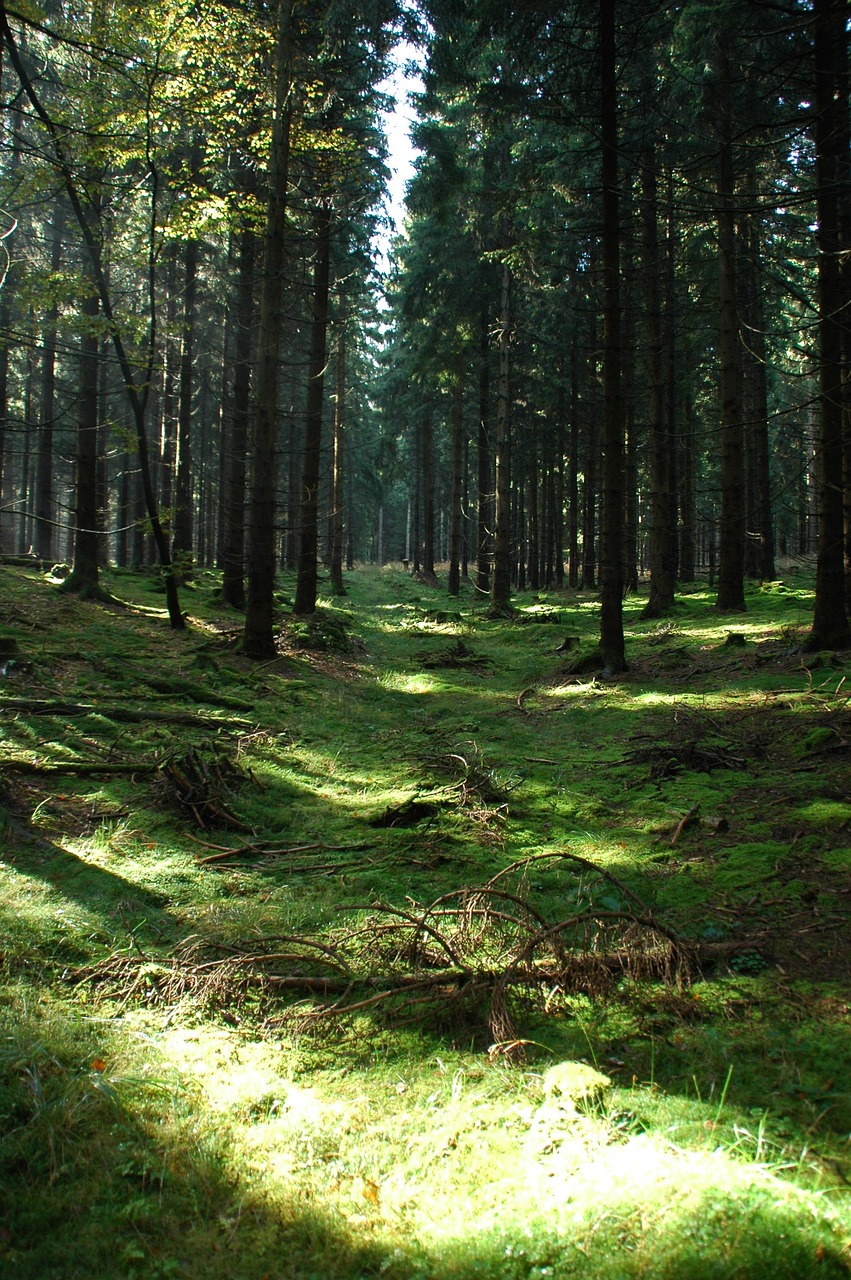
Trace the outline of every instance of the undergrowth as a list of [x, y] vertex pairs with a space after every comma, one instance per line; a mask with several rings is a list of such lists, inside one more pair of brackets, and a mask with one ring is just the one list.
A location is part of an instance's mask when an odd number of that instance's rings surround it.
[[[837, 1277], [851, 1270], [848, 869], [851, 862], [847, 654], [800, 655], [813, 601], [806, 573], [748, 591], [748, 612], [729, 625], [704, 588], [689, 591], [663, 623], [641, 619], [642, 598], [625, 602], [629, 673], [612, 682], [573, 672], [596, 643], [599, 603], [583, 593], [519, 595], [512, 616], [493, 619], [466, 589], [458, 601], [393, 569], [350, 574], [346, 601], [323, 599], [314, 625], [295, 624], [283, 607], [279, 658], [256, 666], [240, 655], [238, 617], [219, 608], [216, 575], [197, 573], [184, 594], [191, 621], [185, 635], [168, 631], [155, 575], [108, 574], [112, 603], [79, 602], [28, 570], [2, 568], [0, 645], [0, 1273], [25, 1280], [188, 1277], [215, 1280], [491, 1277], [678, 1280]], [[664, 930], [692, 966], [668, 982], [629, 962], [636, 918]], [[576, 1099], [550, 1091], [548, 1070], [581, 1062], [604, 1084]], [[494, 988], [510, 989], [502, 1035], [492, 1018]], [[432, 977], [427, 1001], [403, 987]], [[404, 986], [377, 1000], [389, 972]]]

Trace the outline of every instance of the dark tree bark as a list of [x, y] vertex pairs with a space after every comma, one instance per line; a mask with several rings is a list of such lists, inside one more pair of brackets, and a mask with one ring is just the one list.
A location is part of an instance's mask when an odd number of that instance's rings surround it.
[[225, 602], [238, 610], [245, 609], [245, 528], [246, 456], [250, 417], [250, 398], [253, 310], [257, 239], [252, 228], [243, 228], [239, 234], [238, 273], [235, 325], [233, 385], [230, 420], [223, 423], [224, 434], [223, 517], [221, 557], [223, 574], [222, 594]]
[[597, 515], [600, 436], [598, 419], [599, 397], [597, 335], [596, 319], [592, 315], [589, 327], [589, 357], [587, 369], [587, 393], [583, 429], [581, 433], [583, 446], [582, 469], [583, 473], [582, 496], [582, 552], [580, 581], [583, 589], [592, 589], [597, 583]]
[[[511, 327], [511, 271], [507, 262], [502, 266], [500, 298], [495, 458], [494, 549], [491, 593], [491, 608], [496, 614], [507, 613], [511, 610], [511, 536], [510, 471], [510, 349]], [[503, 241], [508, 241], [507, 224], [504, 220]]]
[[617, 97], [615, 51], [615, 0], [599, 0], [601, 84], [600, 106], [602, 211], [603, 336], [603, 442], [604, 452], [603, 485], [604, 516], [602, 537], [600, 646], [604, 673], [613, 675], [626, 670], [622, 609], [623, 587], [622, 565], [624, 512], [623, 475], [624, 436], [620, 378], [620, 288], [619, 273], [620, 239], [617, 158]]
[[80, 342], [80, 369], [74, 479], [75, 504], [74, 543], [72, 572], [63, 584], [63, 590], [77, 593], [85, 597], [95, 597], [99, 590], [99, 551], [100, 535], [98, 529], [97, 482], [98, 396], [100, 343], [96, 327], [99, 314], [98, 296], [94, 292], [83, 300], [81, 312], [84, 327]]
[[680, 509], [681, 513], [680, 549], [679, 556], [682, 581], [691, 582], [696, 578], [695, 494], [696, 442], [695, 437], [696, 425], [690, 397], [686, 397], [684, 411], [684, 431], [681, 437], [681, 454], [682, 458], [681, 473], [682, 489]]
[[423, 524], [423, 548], [421, 572], [424, 577], [430, 580], [435, 581], [435, 545], [434, 538], [435, 506], [433, 441], [433, 420], [430, 406], [425, 412], [422, 422], [421, 438], [422, 452]]
[[173, 509], [177, 454], [178, 418], [178, 384], [180, 364], [180, 344], [177, 336], [179, 293], [177, 286], [177, 245], [168, 245], [164, 256], [165, 278], [165, 333], [163, 347], [163, 365], [160, 413], [155, 420], [161, 423], [160, 434], [160, 453], [158, 463], [159, 489], [159, 502], [171, 532], [173, 525]]
[[459, 373], [455, 378], [453, 390], [451, 417], [451, 468], [450, 547], [448, 581], [448, 594], [457, 597], [460, 592], [460, 574], [462, 522], [463, 410], [463, 375]]
[[329, 564], [331, 587], [336, 595], [341, 596], [346, 594], [343, 576], [344, 528], [346, 383], [346, 318], [344, 312], [344, 301], [341, 299], [341, 314], [337, 335], [335, 371], [335, 397], [333, 421], [333, 450], [331, 490], [332, 494], [331, 528]]
[[749, 566], [762, 581], [772, 581], [775, 577], [774, 554], [774, 535], [771, 491], [764, 302], [759, 223], [752, 215], [744, 221], [741, 237], [745, 253], [745, 288], [743, 301], [744, 353], [745, 380], [748, 391], [749, 456], [748, 477], [748, 544], [753, 543], [753, 552], [748, 554]]
[[192, 468], [192, 431], [197, 279], [198, 269], [198, 243], [193, 239], [188, 239], [184, 251], [183, 311], [179, 371], [177, 461], [172, 547], [174, 552], [189, 557], [194, 547], [194, 532], [193, 527], [195, 511]]
[[294, 612], [298, 617], [315, 613], [317, 595], [320, 462], [329, 303], [331, 217], [330, 202], [323, 198], [319, 206], [316, 223], [316, 254], [313, 277], [311, 330], [308, 366], [308, 380], [299, 518], [299, 557]]
[[277, 404], [287, 197], [290, 144], [292, 57], [292, 0], [279, 0], [275, 49], [275, 108], [270, 152], [257, 363], [257, 385], [250, 446], [251, 474], [248, 519], [248, 565], [246, 611], [243, 645], [246, 655], [259, 660], [275, 656], [274, 601], [276, 558]]
[[[45, 313], [42, 343], [40, 415], [36, 467], [34, 547], [37, 556], [46, 560], [54, 558], [55, 543], [54, 460], [54, 422], [56, 410], [55, 399], [58, 304], [54, 298]], [[51, 241], [51, 272], [55, 278], [61, 269], [64, 232], [64, 211], [61, 197], [57, 197], [54, 207]]]
[[848, 9], [845, 0], [814, 0], [815, 141], [816, 151], [819, 335], [819, 538], [813, 624], [806, 643], [807, 649], [842, 648], [851, 644], [851, 630], [846, 609], [843, 546], [843, 412], [843, 330], [851, 321], [851, 306], [842, 286], [841, 255], [844, 250], [840, 213], [842, 193], [848, 181], [847, 24]]
[[492, 489], [490, 444], [488, 427], [490, 407], [490, 368], [487, 302], [483, 302], [480, 314], [479, 376], [477, 456], [477, 555], [476, 586], [479, 591], [486, 594], [490, 588], [490, 530], [492, 518]]
[[636, 414], [636, 280], [635, 255], [633, 241], [633, 216], [631, 183], [625, 183], [625, 196], [629, 203], [622, 211], [620, 217], [622, 242], [621, 247], [622, 266], [620, 274], [622, 282], [620, 307], [621, 315], [621, 395], [624, 441], [624, 480], [622, 571], [623, 575], [623, 594], [638, 591], [638, 463], [640, 444], [639, 439], [640, 429]]
[[650, 452], [650, 533], [649, 542], [650, 596], [642, 615], [648, 618], [658, 618], [668, 613], [674, 605], [674, 571], [671, 556], [675, 533], [670, 526], [671, 505], [670, 494], [666, 381], [662, 358], [662, 336], [660, 290], [660, 267], [655, 149], [649, 145], [642, 153], [642, 271], [645, 321], [645, 342], [647, 369], [647, 398]]
[[579, 496], [578, 479], [579, 421], [578, 356], [578, 339], [574, 332], [571, 345], [571, 363], [570, 386], [568, 463], [567, 492], [568, 520], [568, 584], [570, 588], [578, 589], [580, 578], [579, 553]]
[[529, 590], [538, 591], [541, 585], [540, 562], [541, 549], [540, 528], [539, 471], [537, 451], [537, 443], [533, 439], [529, 456], [528, 473], [527, 564], [528, 568], [527, 579]]
[[721, 419], [721, 517], [720, 522], [717, 609], [722, 612], [745, 612], [744, 583], [745, 539], [745, 459], [740, 397], [739, 329], [737, 296], [733, 145], [733, 132], [729, 101], [729, 70], [721, 33], [715, 81], [714, 122], [718, 143], [717, 196], [719, 354], [719, 376]]

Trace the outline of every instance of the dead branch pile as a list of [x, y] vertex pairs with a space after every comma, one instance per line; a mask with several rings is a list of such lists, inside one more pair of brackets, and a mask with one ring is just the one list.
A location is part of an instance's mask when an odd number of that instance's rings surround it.
[[616, 764], [629, 765], [645, 763], [650, 765], [649, 776], [657, 780], [666, 780], [682, 771], [711, 772], [715, 769], [728, 769], [741, 770], [747, 768], [747, 761], [721, 745], [716, 746], [694, 742], [662, 743], [651, 746], [633, 749]]
[[221, 751], [203, 751], [193, 748], [181, 757], [172, 757], [160, 764], [157, 785], [161, 798], [192, 818], [204, 830], [214, 826], [223, 826], [243, 830], [247, 829], [230, 808], [233, 786], [242, 779], [242, 774], [233, 762]]
[[[560, 996], [582, 993], [597, 998], [626, 976], [658, 979], [680, 987], [690, 979], [694, 956], [681, 937], [653, 917], [638, 897], [619, 879], [574, 854], [559, 852], [516, 861], [486, 883], [446, 893], [427, 906], [411, 902], [405, 909], [384, 902], [344, 908], [353, 922], [320, 938], [294, 935], [263, 937], [243, 946], [211, 946], [196, 937], [187, 940], [168, 963], [155, 963], [140, 953], [124, 953], [76, 974], [77, 981], [92, 982], [125, 1005], [132, 998], [172, 1003], [186, 997], [224, 1007], [238, 1007], [250, 991], [262, 994], [269, 1024], [293, 1023], [305, 1028], [367, 1012], [381, 1013], [397, 1026], [421, 1021], [449, 1025], [477, 1023], [499, 1045], [520, 1041], [520, 1022], [527, 1012], [557, 1008]], [[570, 912], [552, 919], [530, 900], [528, 881], [533, 866], [538, 874], [544, 864], [557, 865], [572, 887]], [[611, 907], [595, 902], [602, 890]]]
[[484, 655], [477, 655], [462, 639], [458, 639], [454, 644], [439, 649], [422, 651], [417, 655], [417, 659], [421, 666], [426, 669], [446, 668], [451, 669], [473, 669], [487, 667], [490, 663], [490, 659]]

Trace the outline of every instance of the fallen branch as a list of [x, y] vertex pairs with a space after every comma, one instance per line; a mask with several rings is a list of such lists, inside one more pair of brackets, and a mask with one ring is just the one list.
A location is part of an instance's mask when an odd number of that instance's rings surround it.
[[139, 773], [146, 774], [155, 773], [160, 767], [159, 762], [143, 761], [133, 761], [113, 762], [89, 760], [85, 761], [31, 761], [16, 759], [0, 760], [0, 772], [10, 770], [15, 772], [36, 775], [60, 774], [65, 775], [88, 776], [99, 774], [130, 774]]
[[[124, 996], [144, 990], [145, 1000], [173, 1001], [188, 996], [226, 1006], [245, 998], [249, 990], [265, 992], [268, 998], [302, 995], [305, 999], [284, 1009], [269, 1007], [270, 1021], [309, 1024], [321, 1020], [339, 1020], [379, 1009], [397, 1025], [430, 1018], [476, 1019], [498, 1043], [523, 1043], [516, 1024], [531, 1005], [550, 1010], [560, 997], [581, 993], [594, 997], [611, 990], [622, 976], [652, 978], [682, 987], [694, 971], [696, 953], [674, 930], [653, 918], [630, 888], [584, 858], [564, 852], [520, 860], [490, 881], [445, 894], [425, 906], [414, 903], [405, 908], [382, 902], [339, 908], [359, 917], [347, 928], [336, 930], [323, 939], [289, 935], [252, 940], [246, 952], [219, 946], [229, 954], [211, 956], [199, 939], [190, 939], [166, 965], [143, 965], [140, 957], [124, 955], [95, 970], [79, 970], [79, 979], [97, 982]], [[588, 902], [586, 882], [583, 908], [553, 921], [523, 892], [528, 868], [546, 857], [573, 862], [587, 882], [589, 871], [604, 888], [616, 884], [633, 905], [614, 911]], [[503, 884], [510, 869], [514, 879]]]
[[[204, 857], [196, 857], [197, 865], [204, 865], [235, 857], [293, 857], [310, 852], [335, 852], [339, 853], [358, 852], [370, 847], [365, 841], [354, 845], [334, 846], [318, 843], [284, 847], [266, 846], [261, 843], [245, 842], [236, 848], [219, 847], [217, 851]], [[317, 870], [326, 868], [311, 868]]]
[[34, 715], [47, 715], [68, 718], [95, 716], [119, 722], [143, 724], [153, 722], [206, 727], [232, 727], [242, 729], [253, 727], [252, 722], [230, 717], [226, 719], [212, 715], [184, 712], [157, 711], [149, 706], [142, 709], [112, 704], [78, 703], [44, 699], [17, 699], [2, 698], [0, 702], [0, 715], [8, 713]]
[[680, 837], [689, 826], [695, 825], [698, 821], [698, 817], [700, 806], [698, 803], [688, 811], [679, 822], [670, 840], [670, 846], [674, 847], [677, 843]]
[[530, 714], [526, 709], [524, 705], [524, 700], [535, 693], [536, 691], [533, 687], [522, 690], [516, 699], [516, 703], [518, 710], [525, 714]]

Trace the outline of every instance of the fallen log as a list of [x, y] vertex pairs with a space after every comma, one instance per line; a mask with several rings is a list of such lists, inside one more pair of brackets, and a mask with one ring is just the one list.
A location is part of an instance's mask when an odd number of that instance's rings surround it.
[[220, 726], [248, 729], [254, 727], [251, 721], [229, 717], [227, 719], [198, 713], [159, 711], [148, 706], [143, 709], [115, 704], [81, 703], [47, 699], [1, 698], [0, 703], [0, 715], [8, 713], [36, 715], [46, 715], [71, 718], [95, 715], [118, 722], [135, 723], [148, 723], [153, 722], [205, 727]]

